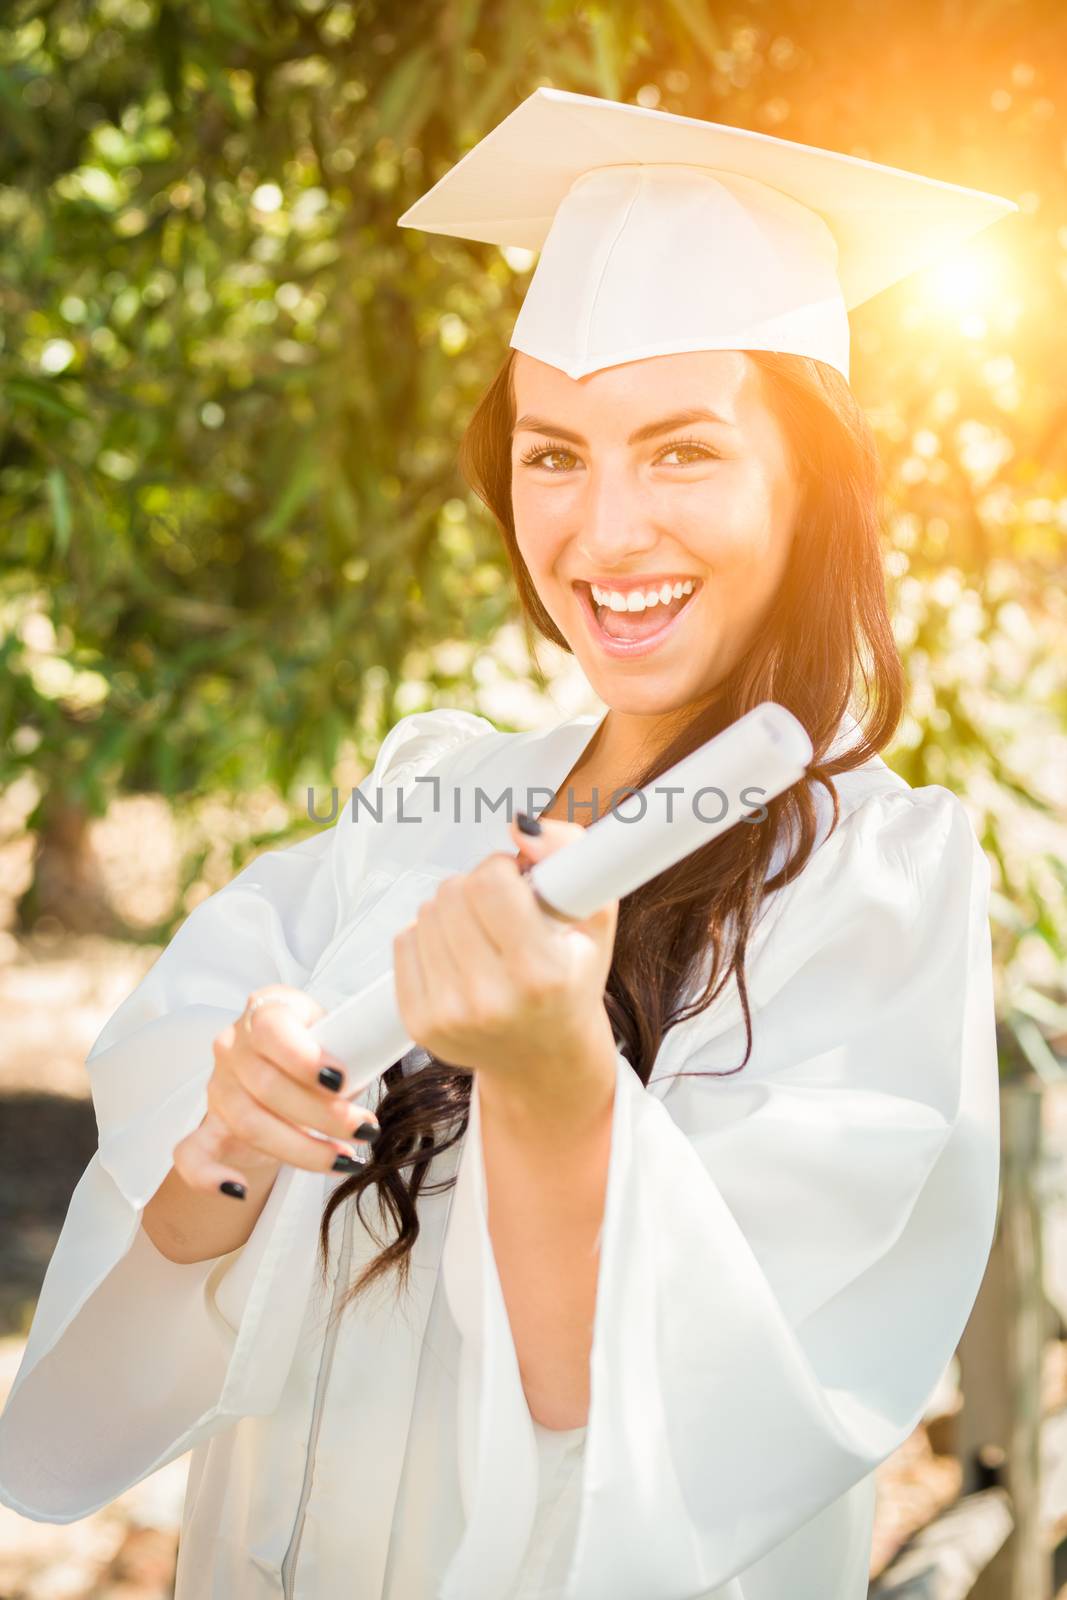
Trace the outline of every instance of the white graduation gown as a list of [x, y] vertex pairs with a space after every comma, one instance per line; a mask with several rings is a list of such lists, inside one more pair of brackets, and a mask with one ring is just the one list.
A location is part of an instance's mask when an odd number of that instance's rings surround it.
[[30, 1518], [61, 1523], [83, 1518], [174, 1457], [192, 1449], [179, 1553], [177, 1599], [481, 1600], [554, 1595], [574, 1600], [864, 1600], [877, 1465], [909, 1436], [953, 1353], [980, 1285], [993, 1235], [998, 1181], [998, 1104], [986, 861], [961, 801], [940, 785], [911, 789], [877, 758], [838, 779], [843, 819], [829, 838], [829, 804], [814, 786], [823, 819], [817, 850], [797, 880], [766, 901], [746, 962], [755, 1033], [753, 1057], [734, 1077], [670, 1078], [676, 1070], [730, 1070], [745, 1052], [737, 984], [665, 1039], [646, 1090], [619, 1053], [586, 1426], [555, 1442], [530, 1419], [488, 1232], [477, 1084], [465, 1139], [439, 1158], [431, 1177], [459, 1174], [449, 1193], [422, 1196], [409, 1299], [381, 1284], [324, 1337], [326, 1312], [377, 1246], [349, 1205], [333, 1215], [330, 1283], [320, 1283], [318, 1225], [326, 1194], [344, 1178], [284, 1167], [245, 1247], [211, 1262], [171, 1264], [140, 1229], [140, 1212], [168, 1171], [172, 1147], [202, 1119], [215, 1034], [242, 1011], [249, 990], [273, 980], [304, 988], [328, 1008], [391, 961], [391, 938], [444, 877], [510, 845], [500, 795], [540, 811], [597, 730], [595, 713], [515, 736], [470, 713], [448, 709], [405, 717], [388, 734], [361, 792], [386, 801], [381, 822], [350, 806], [308, 841], [262, 855], [195, 911], [97, 1038], [87, 1062], [101, 1140], [71, 1199], [0, 1428], [0, 1500]]

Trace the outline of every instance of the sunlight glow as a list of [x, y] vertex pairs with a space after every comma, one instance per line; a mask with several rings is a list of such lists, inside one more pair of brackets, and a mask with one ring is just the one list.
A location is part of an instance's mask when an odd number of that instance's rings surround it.
[[936, 315], [952, 318], [961, 335], [979, 341], [986, 336], [990, 325], [1006, 307], [1009, 291], [1008, 275], [1003, 258], [989, 246], [976, 241], [959, 250], [922, 274], [917, 286], [921, 298]]

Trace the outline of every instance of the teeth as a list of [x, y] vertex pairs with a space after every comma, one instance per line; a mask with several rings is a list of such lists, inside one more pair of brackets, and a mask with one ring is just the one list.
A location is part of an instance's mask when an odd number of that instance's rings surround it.
[[594, 602], [599, 606], [606, 606], [615, 611], [638, 612], [661, 603], [669, 604], [671, 600], [693, 592], [694, 580], [677, 580], [673, 585], [665, 581], [659, 589], [652, 589], [643, 593], [636, 589], [625, 594], [590, 585]]

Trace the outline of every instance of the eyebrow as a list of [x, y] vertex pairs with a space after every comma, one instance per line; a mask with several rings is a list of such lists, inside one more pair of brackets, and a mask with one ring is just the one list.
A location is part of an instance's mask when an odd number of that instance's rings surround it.
[[[677, 428], [699, 422], [711, 422], [733, 427], [729, 419], [707, 408], [690, 408], [646, 424], [633, 432], [627, 441], [628, 445], [635, 445]], [[580, 434], [527, 413], [516, 422], [513, 432], [534, 431], [557, 437], [584, 446], [588, 443]]]

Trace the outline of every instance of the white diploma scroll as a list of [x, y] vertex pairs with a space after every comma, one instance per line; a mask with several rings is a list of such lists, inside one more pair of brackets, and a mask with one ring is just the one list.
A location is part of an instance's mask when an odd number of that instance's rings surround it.
[[[581, 921], [612, 900], [619, 899], [751, 815], [804, 776], [814, 751], [802, 724], [782, 706], [767, 701], [759, 705], [584, 829], [581, 836], [532, 867], [526, 877], [546, 912]], [[312, 1025], [312, 1036], [345, 1065], [347, 1095], [356, 1095], [413, 1046], [397, 1008], [392, 968]]]

